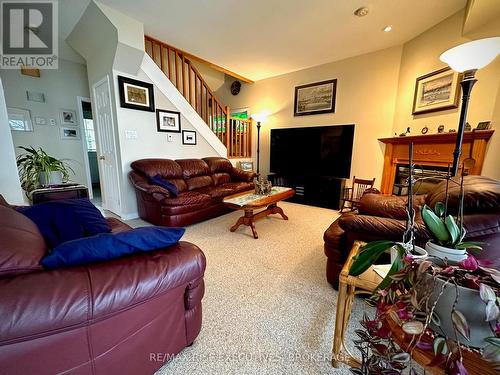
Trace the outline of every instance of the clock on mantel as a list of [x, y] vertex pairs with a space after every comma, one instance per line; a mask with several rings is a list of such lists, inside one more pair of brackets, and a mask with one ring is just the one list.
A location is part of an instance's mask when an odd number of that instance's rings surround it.
[[[413, 144], [413, 160], [416, 165], [428, 166], [447, 167], [453, 163], [453, 153], [456, 141], [457, 133], [440, 133], [436, 134], [430, 134], [410, 136], [404, 136], [385, 138], [379, 138], [378, 140], [386, 145], [384, 159], [384, 166], [382, 178], [381, 189], [382, 193], [387, 194], [391, 194], [396, 175], [396, 169], [398, 164], [408, 164], [408, 146], [411, 141]], [[460, 162], [467, 158], [471, 158], [475, 160], [474, 166], [469, 170], [469, 174], [480, 175], [483, 167], [487, 144], [495, 130], [481, 130], [479, 131], [472, 131], [464, 133]]]

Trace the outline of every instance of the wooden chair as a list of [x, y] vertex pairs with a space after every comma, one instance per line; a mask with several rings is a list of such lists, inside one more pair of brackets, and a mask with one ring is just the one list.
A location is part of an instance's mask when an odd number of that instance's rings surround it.
[[[341, 207], [340, 212], [342, 213], [344, 209], [348, 209], [352, 211], [356, 209], [360, 199], [367, 189], [372, 189], [375, 181], [375, 177], [371, 180], [356, 178], [354, 175], [352, 187], [348, 187], [344, 188]], [[350, 204], [350, 206], [346, 206], [346, 202]]]

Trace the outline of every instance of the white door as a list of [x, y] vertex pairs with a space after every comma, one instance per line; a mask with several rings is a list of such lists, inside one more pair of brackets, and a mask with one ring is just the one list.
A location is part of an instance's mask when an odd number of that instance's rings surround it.
[[116, 152], [110, 90], [109, 78], [107, 76], [93, 85], [93, 91], [95, 107], [94, 109], [95, 113], [97, 145], [97, 150], [102, 197], [102, 207], [116, 214], [120, 214], [120, 195], [117, 158]]

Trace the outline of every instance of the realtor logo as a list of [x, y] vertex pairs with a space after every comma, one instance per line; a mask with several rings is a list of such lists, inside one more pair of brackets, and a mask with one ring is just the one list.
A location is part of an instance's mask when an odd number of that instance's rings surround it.
[[58, 7], [57, 1], [53, 0], [41, 1], [6, 1], [0, 1], [1, 37], [0, 68], [7, 69], [17, 69], [22, 66], [43, 69], [58, 69], [58, 37], [57, 33]]

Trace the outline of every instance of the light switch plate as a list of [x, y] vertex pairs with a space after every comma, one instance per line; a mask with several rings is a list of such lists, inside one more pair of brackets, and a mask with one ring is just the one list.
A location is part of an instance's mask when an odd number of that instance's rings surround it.
[[125, 130], [125, 135], [126, 139], [136, 139], [138, 138], [137, 131], [133, 130]]
[[167, 141], [169, 142], [173, 142], [173, 136], [172, 134], [168, 134], [167, 137]]

